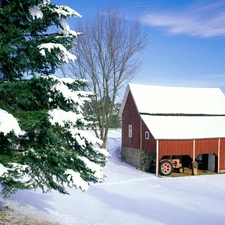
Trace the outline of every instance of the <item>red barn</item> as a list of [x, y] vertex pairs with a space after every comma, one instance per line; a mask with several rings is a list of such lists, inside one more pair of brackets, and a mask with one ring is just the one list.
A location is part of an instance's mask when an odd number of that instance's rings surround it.
[[121, 151], [122, 160], [144, 171], [150, 171], [150, 162], [156, 158], [156, 175], [159, 176], [159, 163], [162, 158], [180, 158], [184, 167], [191, 167], [192, 162], [198, 160], [200, 169], [218, 172], [225, 172], [225, 97], [221, 90], [217, 88], [197, 88], [175, 87], [152, 86], [146, 85], [128, 84], [120, 112], [122, 119], [122, 153]]

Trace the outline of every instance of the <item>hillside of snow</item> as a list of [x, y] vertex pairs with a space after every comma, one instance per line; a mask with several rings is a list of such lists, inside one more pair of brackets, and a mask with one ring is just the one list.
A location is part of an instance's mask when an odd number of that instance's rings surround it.
[[221, 174], [213, 175], [194, 176], [174, 178], [167, 177], [159, 178], [152, 174], [142, 172], [125, 163], [120, 160], [121, 130], [114, 130], [110, 134], [108, 141], [107, 147], [111, 155], [103, 171], [106, 176], [105, 182], [100, 184], [91, 184], [88, 191], [83, 193], [78, 189], [69, 189], [70, 195], [64, 195], [54, 192], [46, 194], [42, 194], [40, 190], [32, 191], [20, 191], [13, 195], [8, 199], [0, 199], [6, 205], [10, 207], [18, 207], [19, 210], [35, 216], [49, 219], [50, 221], [57, 222], [62, 225], [116, 225], [120, 224], [127, 225], [182, 225], [199, 224], [206, 225], [208, 224], [225, 225], [225, 175]]

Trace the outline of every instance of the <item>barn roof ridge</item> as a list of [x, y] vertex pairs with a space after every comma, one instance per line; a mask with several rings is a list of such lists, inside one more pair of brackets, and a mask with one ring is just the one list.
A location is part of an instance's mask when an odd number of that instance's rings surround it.
[[184, 116], [193, 117], [191, 116], [195, 117], [199, 117], [197, 116], [202, 117], [200, 116], [209, 117], [222, 117], [224, 116], [225, 118], [225, 114], [191, 114], [185, 113], [187, 114], [183, 113], [149, 113], [139, 112], [140, 115], [144, 115], [157, 116], [181, 116], [186, 117]]

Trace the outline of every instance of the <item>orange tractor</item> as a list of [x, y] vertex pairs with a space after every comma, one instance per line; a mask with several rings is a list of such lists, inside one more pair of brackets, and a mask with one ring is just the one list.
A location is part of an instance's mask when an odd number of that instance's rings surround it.
[[[183, 167], [180, 159], [162, 159], [161, 161], [160, 159], [159, 168], [159, 173], [164, 176], [168, 176], [169, 175], [175, 170], [180, 173], [182, 173], [184, 172], [184, 168]], [[155, 160], [153, 160], [151, 167], [152, 172], [155, 172], [155, 168], [156, 164], [155, 165]]]
[[174, 170], [179, 171], [177, 172], [182, 173], [184, 172], [184, 168], [182, 166], [181, 160], [179, 159], [162, 159], [161, 161], [160, 159], [159, 170], [160, 174], [166, 176], [166, 175], [170, 175], [173, 171]]

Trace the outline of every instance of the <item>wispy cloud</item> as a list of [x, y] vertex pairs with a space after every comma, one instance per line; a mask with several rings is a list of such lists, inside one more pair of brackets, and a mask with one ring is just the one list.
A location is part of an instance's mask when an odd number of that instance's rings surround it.
[[224, 87], [225, 85], [225, 73], [223, 74], [213, 74], [208, 76], [208, 78], [210, 78], [214, 80], [216, 80], [220, 82], [220, 85], [222, 83]]
[[185, 8], [173, 10], [164, 9], [159, 11], [151, 11], [141, 17], [141, 22], [142, 22], [150, 26], [161, 27], [169, 33], [172, 34], [183, 34], [191, 36], [195, 36], [203, 38], [218, 37], [225, 37], [225, 1], [216, 1], [210, 4], [205, 4], [209, 1], [202, 2], [201, 4], [194, 4]]

